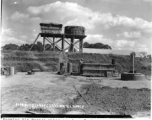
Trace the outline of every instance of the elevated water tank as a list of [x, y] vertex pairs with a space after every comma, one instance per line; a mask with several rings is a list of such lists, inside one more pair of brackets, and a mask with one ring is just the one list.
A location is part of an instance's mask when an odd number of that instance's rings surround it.
[[65, 34], [78, 35], [85, 35], [85, 28], [81, 26], [66, 26], [65, 29]]
[[57, 34], [61, 34], [62, 30], [62, 26], [64, 26], [62, 24], [52, 23], [40, 23], [41, 31], [43, 33]]

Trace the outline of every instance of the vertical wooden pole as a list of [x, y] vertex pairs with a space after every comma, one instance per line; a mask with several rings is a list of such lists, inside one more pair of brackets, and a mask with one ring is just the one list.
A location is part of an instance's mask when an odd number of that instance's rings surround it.
[[55, 51], [55, 37], [53, 35], [53, 51]]
[[79, 39], [79, 50], [82, 54], [83, 50], [83, 39], [81, 39], [83, 38]]
[[45, 37], [43, 37], [43, 51], [45, 51]]
[[64, 43], [65, 35], [62, 36], [62, 42], [61, 40], [62, 44], [61, 47], [62, 45], [62, 51], [64, 51]]
[[70, 52], [74, 52], [74, 46], [73, 45], [74, 41], [74, 37], [72, 37], [71, 39], [71, 43], [70, 46], [71, 44], [70, 48]]

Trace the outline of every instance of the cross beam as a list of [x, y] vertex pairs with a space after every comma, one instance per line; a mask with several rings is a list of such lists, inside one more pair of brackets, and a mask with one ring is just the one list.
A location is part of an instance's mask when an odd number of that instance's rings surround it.
[[[70, 52], [79, 51], [79, 52], [83, 52], [83, 39], [87, 36], [83, 35], [79, 35], [63, 34], [54, 34], [46, 33], [48, 34], [44, 33], [39, 33], [36, 38], [34, 42], [29, 50], [33, 50], [32, 49], [37, 40], [40, 35], [41, 35], [42, 38], [43, 36], [43, 48], [44, 52], [46, 50], [45, 45], [45, 41], [47, 40], [51, 45], [52, 47], [53, 45], [53, 51], [55, 51], [55, 47], [57, 47], [59, 50], [66, 51], [68, 48]], [[66, 48], [64, 48], [65, 41], [69, 46]], [[61, 48], [57, 43], [61, 42]], [[79, 47], [75, 46], [78, 42], [79, 43]], [[55, 42], [55, 38], [60, 38], [56, 41]], [[70, 39], [70, 41], [69, 41], [65, 39]], [[76, 39], [78, 39], [77, 41], [73, 41]], [[52, 40], [48, 38], [53, 38]]]
[[[68, 44], [70, 45], [70, 41], [69, 43], [66, 39], [64, 41]], [[79, 41], [80, 40], [76, 41], [73, 45], [77, 44]], [[75, 49], [80, 49], [78, 47], [74, 46]], [[71, 42], [71, 44], [72, 44], [72, 43]]]
[[[48, 38], [45, 39], [52, 44], [54, 43]], [[57, 45], [53, 45], [56, 47], [60, 50], [62, 49], [56, 44]]]

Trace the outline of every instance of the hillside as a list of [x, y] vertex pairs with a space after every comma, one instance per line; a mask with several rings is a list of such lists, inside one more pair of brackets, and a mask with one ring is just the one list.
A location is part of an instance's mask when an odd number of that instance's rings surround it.
[[[93, 63], [95, 62], [100, 63], [111, 63], [111, 59], [115, 59], [116, 65], [116, 69], [120, 72], [129, 71], [131, 63], [130, 62], [130, 56], [121, 55], [105, 54], [101, 54], [85, 53], [84, 54], [78, 53], [68, 53], [68, 57], [70, 61], [71, 62], [72, 62], [74, 66], [74, 70], [77, 71], [76, 69], [76, 65], [77, 66], [80, 59], [83, 58], [84, 60], [84, 62]], [[138, 73], [139, 72], [150, 75], [151, 71], [151, 59], [145, 58], [141, 58], [137, 57], [139, 58], [135, 58], [135, 69]]]
[[[102, 63], [111, 63], [111, 59], [115, 59], [116, 63], [116, 69], [120, 72], [129, 71], [130, 67], [130, 56], [117, 55], [109, 54], [103, 54], [81, 53], [66, 53], [66, 57], [65, 55], [60, 53], [61, 52], [55, 52], [47, 51], [43, 52], [29, 51], [2, 51], [2, 65], [5, 66], [14, 66], [17, 72], [18, 71], [24, 72], [34, 68], [38, 68], [42, 71], [58, 71], [58, 66], [59, 61], [63, 61], [64, 59], [68, 59], [69, 61], [73, 63], [73, 71], [75, 71], [75, 73], [78, 69], [78, 63], [81, 58], [85, 59], [84, 60], [84, 62], [95, 63], [93, 62]], [[136, 58], [135, 61], [135, 68], [137, 72], [139, 72], [150, 75], [151, 71], [151, 59], [147, 58]]]
[[29, 51], [2, 51], [2, 65], [5, 66], [14, 66], [16, 71], [19, 72], [17, 71], [25, 72], [34, 68], [37, 68], [41, 70], [42, 71], [57, 71], [59, 59], [59, 53], [57, 52], [51, 52], [47, 51], [43, 52]]

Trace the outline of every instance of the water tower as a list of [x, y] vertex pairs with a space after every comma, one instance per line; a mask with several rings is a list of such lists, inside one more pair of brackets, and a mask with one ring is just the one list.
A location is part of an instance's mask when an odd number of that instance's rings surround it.
[[[63, 26], [62, 24], [50, 23], [40, 23], [41, 31], [42, 32], [38, 34], [35, 40], [30, 49], [31, 51], [33, 47], [36, 42], [40, 36], [43, 38], [43, 51], [45, 51], [47, 49], [45, 43], [46, 45], [46, 41], [48, 41], [53, 49], [54, 52], [57, 48], [60, 51], [66, 51], [68, 50], [70, 52], [83, 52], [83, 39], [86, 37], [85, 32], [85, 28], [81, 26], [67, 26], [65, 27], [65, 31], [64, 33], [60, 33], [62, 32], [62, 26]], [[79, 47], [76, 46], [76, 44], [78, 44], [79, 42]]]

